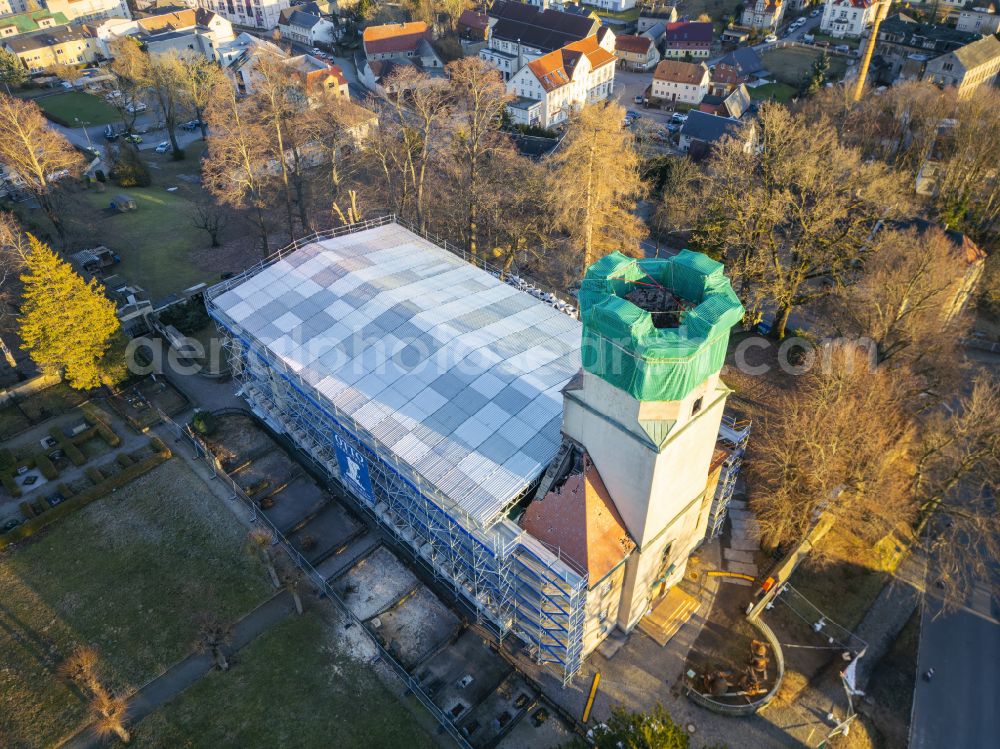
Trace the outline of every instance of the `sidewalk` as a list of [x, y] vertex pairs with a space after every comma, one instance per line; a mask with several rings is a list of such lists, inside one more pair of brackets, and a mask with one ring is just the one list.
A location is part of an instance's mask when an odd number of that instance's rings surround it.
[[[128, 699], [128, 724], [133, 725], [176, 697], [210, 672], [214, 665], [211, 653], [195, 652], [146, 684]], [[294, 611], [294, 605], [290, 594], [283, 590], [253, 610], [233, 626], [230, 642], [225, 649], [227, 655], [237, 652]], [[93, 749], [107, 744], [88, 727], [61, 746], [65, 749]]]

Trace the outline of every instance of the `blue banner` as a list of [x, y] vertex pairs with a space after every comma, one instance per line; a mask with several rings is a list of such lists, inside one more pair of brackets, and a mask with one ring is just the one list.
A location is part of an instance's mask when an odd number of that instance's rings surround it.
[[368, 501], [372, 505], [376, 504], [366, 460], [352, 445], [335, 433], [333, 435], [342, 480], [354, 493]]

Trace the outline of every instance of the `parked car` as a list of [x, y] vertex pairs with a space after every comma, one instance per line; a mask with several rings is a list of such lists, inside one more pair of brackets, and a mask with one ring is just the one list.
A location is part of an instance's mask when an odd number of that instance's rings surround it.
[[147, 105], [141, 102], [135, 103], [134, 102], [126, 105], [125, 109], [128, 113], [132, 114], [139, 113], [143, 112], [147, 110]]
[[688, 120], [688, 115], [684, 113], [678, 112], [674, 112], [670, 118], [670, 122], [681, 125]]
[[815, 39], [814, 35], [812, 34], [805, 34], [803, 37], [803, 41], [807, 43], [813, 43]]
[[181, 124], [180, 127], [185, 130], [192, 131], [198, 129], [202, 125], [202, 121], [199, 119], [194, 119]]
[[171, 145], [169, 141], [163, 141], [158, 144], [155, 148], [155, 152], [161, 154], [166, 153], [172, 150]]
[[131, 143], [135, 144], [139, 144], [143, 142], [142, 136], [134, 133], [129, 133], [124, 136], [125, 140]]
[[109, 124], [105, 129], [104, 134], [104, 138], [109, 141], [113, 141], [118, 138], [119, 133]]
[[775, 43], [777, 40], [777, 36], [774, 34], [769, 34], [764, 38], [765, 43]]
[[815, 9], [810, 13], [810, 17], [814, 18], [819, 16], [822, 13], [822, 9]]
[[667, 130], [671, 133], [676, 133], [681, 129], [681, 125], [678, 123], [670, 121], [666, 126]]
[[834, 50], [837, 52], [847, 54], [851, 53], [851, 47], [845, 44], [835, 45]]
[[20, 520], [16, 518], [12, 518], [4, 523], [3, 528], [4, 531], [9, 531], [21, 524]]
[[640, 105], [643, 103], [644, 99], [642, 95], [636, 95], [634, 98], [634, 103]]

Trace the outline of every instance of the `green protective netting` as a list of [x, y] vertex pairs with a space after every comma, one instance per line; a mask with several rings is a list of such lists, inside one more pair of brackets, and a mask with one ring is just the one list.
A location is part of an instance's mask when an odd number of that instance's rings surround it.
[[[744, 310], [720, 264], [700, 253], [685, 250], [670, 259], [634, 259], [615, 251], [588, 267], [578, 295], [583, 326], [582, 362], [585, 369], [640, 400], [655, 401], [682, 399], [709, 376], [720, 370], [724, 362], [731, 327], [742, 319]], [[650, 313], [624, 298], [638, 284], [654, 283], [665, 287], [685, 303], [678, 328], [655, 328]]]

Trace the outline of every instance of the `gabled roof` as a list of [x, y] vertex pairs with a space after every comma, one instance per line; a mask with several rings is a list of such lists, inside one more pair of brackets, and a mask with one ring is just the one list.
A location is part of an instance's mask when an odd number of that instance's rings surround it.
[[674, 60], [664, 60], [658, 64], [653, 74], [654, 80], [660, 80], [678, 83], [698, 85], [703, 82], [708, 72], [707, 66], [702, 63], [691, 63]]
[[979, 39], [980, 35], [961, 31], [942, 25], [919, 23], [911, 17], [898, 12], [884, 20], [879, 29], [879, 40], [887, 40], [897, 44], [917, 48], [926, 53], [942, 54]]
[[88, 39], [94, 37], [83, 23], [78, 25], [57, 27], [15, 37], [4, 40], [8, 48], [15, 53], [40, 49], [72, 41]]
[[711, 82], [723, 85], [735, 85], [741, 83], [743, 78], [735, 67], [722, 63], [718, 63], [711, 71]]
[[536, 78], [547, 93], [571, 83], [577, 65], [580, 59], [586, 55], [592, 69], [614, 62], [615, 56], [599, 45], [594, 35], [549, 53], [528, 63], [527, 67]]
[[502, 40], [515, 42], [547, 52], [558, 49], [569, 43], [583, 39], [596, 33], [601, 24], [588, 17], [549, 9], [544, 9], [511, 0], [499, 0], [488, 11], [489, 17], [496, 19], [491, 31], [491, 36]]
[[722, 58], [719, 62], [734, 67], [739, 71], [741, 75], [747, 76], [765, 69], [761, 56], [755, 50], [749, 47], [742, 47], [735, 50]]
[[[278, 22], [283, 25], [306, 29], [311, 29], [322, 20], [319, 16], [300, 11], [294, 8], [290, 8], [283, 12]], [[285, 15], [286, 11], [290, 12]]]
[[684, 21], [666, 24], [665, 40], [667, 44], [688, 42], [693, 43], [711, 43], [713, 39], [713, 24], [708, 22], [691, 22]]
[[1000, 41], [994, 36], [990, 35], [952, 51], [950, 55], [957, 59], [967, 71], [988, 63], [1000, 57]]
[[397, 24], [390, 24], [366, 27], [363, 36], [365, 51], [370, 54], [381, 54], [399, 52], [415, 51], [421, 40], [432, 41], [432, 35], [426, 23], [417, 21]]
[[69, 23], [68, 19], [63, 13], [59, 12], [53, 13], [45, 10], [36, 11], [10, 15], [0, 18], [0, 28], [15, 26], [18, 34], [28, 33], [40, 29], [39, 22], [44, 20], [51, 19], [55, 25], [65, 25]]
[[860, 9], [866, 9], [874, 5], [874, 0], [830, 0], [831, 5], [838, 6], [849, 6]]
[[597, 584], [635, 549], [636, 545], [626, 529], [623, 521], [598, 471], [588, 456], [584, 454], [582, 472], [570, 475], [559, 489], [550, 491], [542, 500], [531, 502], [520, 521], [521, 526], [534, 537], [554, 547], [587, 570], [591, 585]]
[[695, 110], [691, 110], [687, 120], [681, 128], [680, 135], [704, 142], [714, 142], [727, 135], [736, 135], [742, 125], [739, 121]]
[[138, 25], [145, 33], [157, 33], [165, 31], [174, 31], [192, 28], [198, 24], [195, 10], [191, 9], [161, 13], [136, 20]]
[[462, 12], [458, 20], [458, 25], [472, 29], [485, 31], [488, 25], [488, 18], [486, 14], [478, 12], [474, 10], [469, 9]]
[[616, 51], [617, 50], [635, 54], [647, 54], [653, 41], [648, 37], [639, 35], [618, 35], [615, 40]]

